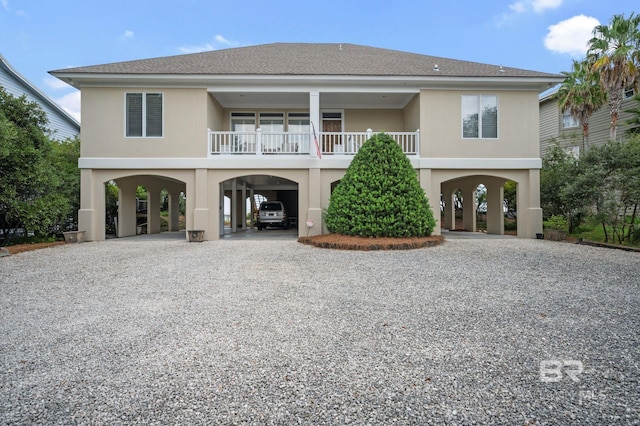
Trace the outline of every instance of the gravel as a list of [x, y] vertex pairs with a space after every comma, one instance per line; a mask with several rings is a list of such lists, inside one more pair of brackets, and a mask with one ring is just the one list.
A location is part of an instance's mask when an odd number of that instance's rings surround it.
[[640, 300], [640, 254], [540, 240], [506, 239], [451, 240], [440, 247], [407, 251], [356, 252], [319, 249], [284, 240], [275, 241], [223, 240], [192, 244], [181, 240], [144, 240], [133, 238], [61, 246], [0, 258], [0, 424], [497, 424], [520, 425], [565, 424], [640, 424], [639, 360]]

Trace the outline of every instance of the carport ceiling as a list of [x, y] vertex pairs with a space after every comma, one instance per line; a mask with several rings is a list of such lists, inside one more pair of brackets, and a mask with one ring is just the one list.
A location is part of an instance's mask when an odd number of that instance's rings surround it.
[[[245, 176], [237, 178], [236, 179], [238, 189], [241, 188], [243, 184], [247, 184], [247, 188], [252, 188], [255, 190], [297, 190], [298, 188], [297, 183], [280, 177], [267, 175], [253, 175], [249, 176]], [[228, 180], [223, 183], [224, 190], [232, 190], [232, 180]]]

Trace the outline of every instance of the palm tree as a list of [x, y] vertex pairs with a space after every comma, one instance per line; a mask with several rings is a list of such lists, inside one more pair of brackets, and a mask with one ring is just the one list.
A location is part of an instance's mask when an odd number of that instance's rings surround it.
[[599, 73], [602, 87], [607, 92], [611, 118], [610, 133], [610, 139], [615, 141], [619, 111], [623, 97], [623, 89], [632, 86], [637, 87], [638, 69], [640, 62], [640, 15], [631, 14], [627, 20], [623, 15], [614, 15], [609, 25], [599, 25], [594, 28], [593, 37], [589, 42], [587, 57], [592, 64], [592, 70]]
[[574, 60], [572, 66], [572, 71], [568, 72], [562, 72], [565, 78], [555, 96], [558, 100], [558, 104], [562, 112], [569, 110], [573, 118], [581, 124], [583, 133], [582, 152], [586, 152], [588, 148], [589, 118], [595, 112], [606, 102], [606, 94], [600, 86], [598, 74], [592, 72], [590, 64], [586, 61], [580, 61]]

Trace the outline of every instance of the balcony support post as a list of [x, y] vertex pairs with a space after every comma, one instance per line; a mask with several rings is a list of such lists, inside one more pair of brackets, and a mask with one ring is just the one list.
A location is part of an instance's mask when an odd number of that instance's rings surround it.
[[256, 155], [261, 157], [262, 153], [262, 129], [257, 127], [256, 132]]
[[[318, 91], [311, 91], [309, 94], [309, 117], [311, 125], [310, 133], [309, 154], [312, 157], [317, 158], [316, 148], [314, 138], [316, 137], [320, 138], [319, 133], [322, 132], [322, 127], [320, 109], [320, 97]], [[316, 134], [314, 135], [313, 129], [315, 128]], [[318, 143], [321, 143], [319, 138]]]

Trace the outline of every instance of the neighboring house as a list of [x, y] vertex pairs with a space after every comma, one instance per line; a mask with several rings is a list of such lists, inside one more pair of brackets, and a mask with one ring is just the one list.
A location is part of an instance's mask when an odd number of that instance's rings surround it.
[[[581, 124], [572, 117], [569, 110], [562, 112], [559, 107], [555, 96], [560, 86], [558, 86], [540, 95], [540, 157], [544, 156], [554, 144], [558, 144], [562, 147], [572, 151], [577, 156], [586, 149], [583, 143], [583, 133]], [[610, 132], [610, 112], [609, 107], [607, 102], [589, 118], [589, 125], [587, 147], [605, 144], [609, 140]], [[625, 123], [634, 116], [624, 110], [638, 108], [638, 102], [633, 99], [634, 93], [633, 88], [625, 91], [619, 115], [616, 140], [623, 141], [628, 138], [626, 132], [631, 126]]]
[[[503, 184], [509, 179], [518, 183], [518, 236], [533, 237], [542, 231], [542, 212], [539, 201], [539, 145], [538, 94], [563, 80], [558, 75], [349, 44], [315, 44], [278, 43], [193, 54], [57, 70], [51, 74], [82, 90], [81, 203], [79, 226], [91, 241], [105, 239], [105, 182], [114, 181], [119, 187], [118, 236], [136, 234], [135, 187], [146, 186], [149, 205], [147, 221], [148, 233], [160, 232], [160, 190], [169, 192], [169, 229], [178, 230], [178, 196], [186, 193], [186, 230], [204, 230], [206, 239], [217, 239], [224, 231], [224, 196], [231, 198], [232, 230], [246, 228], [246, 199], [259, 194], [270, 200], [282, 200], [297, 223], [299, 235], [316, 235], [327, 231], [322, 222], [322, 211], [327, 208], [331, 191], [343, 176], [354, 154], [373, 132], [385, 131], [397, 140], [409, 158], [439, 220], [442, 194], [445, 224], [438, 221], [434, 234], [453, 227], [455, 189], [460, 189], [465, 199], [475, 200], [475, 189], [480, 183], [487, 187], [487, 228], [490, 233], [503, 234]], [[464, 229], [475, 230], [475, 204], [470, 202], [463, 212]]]
[[52, 139], [63, 140], [80, 135], [80, 123], [32, 84], [12, 67], [4, 57], [0, 54], [0, 86], [4, 88], [8, 93], [16, 97], [26, 95], [27, 99], [37, 103], [46, 113], [49, 122], [47, 127], [51, 132]]

